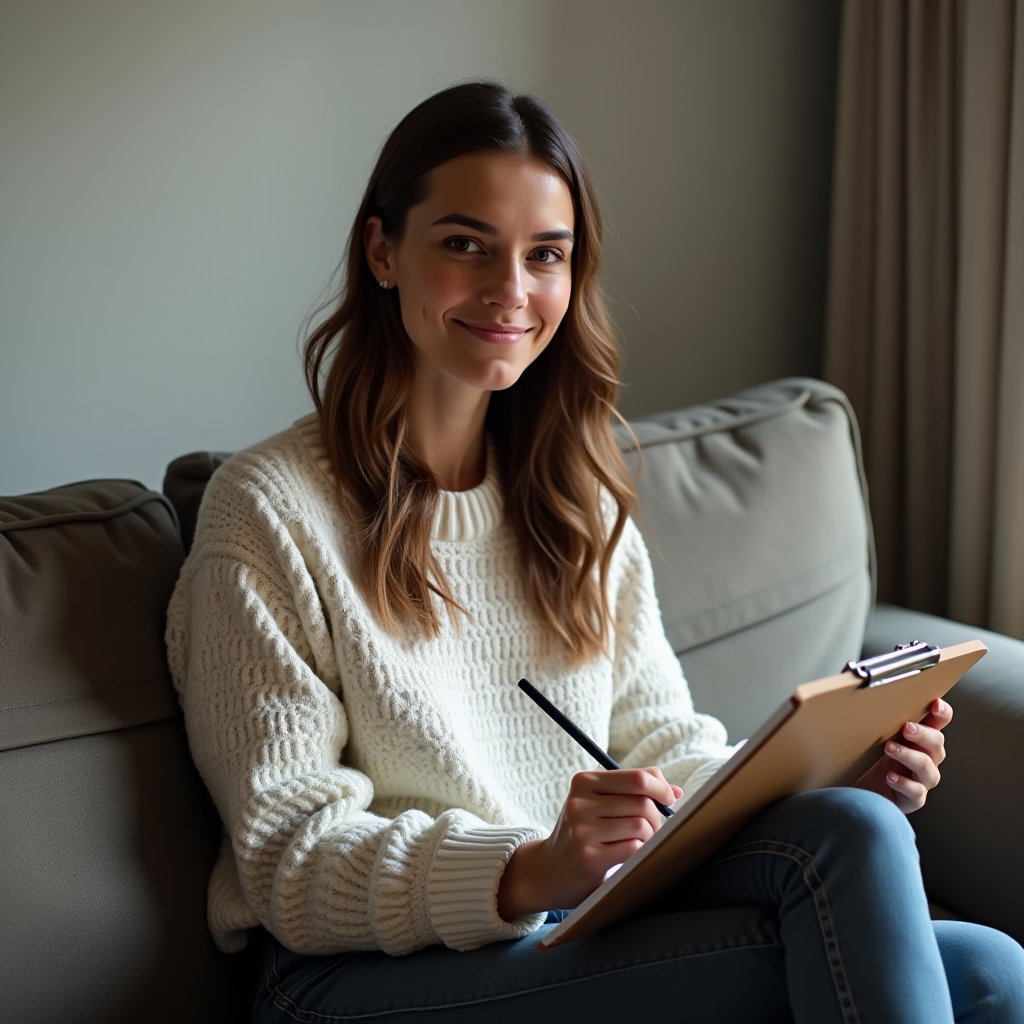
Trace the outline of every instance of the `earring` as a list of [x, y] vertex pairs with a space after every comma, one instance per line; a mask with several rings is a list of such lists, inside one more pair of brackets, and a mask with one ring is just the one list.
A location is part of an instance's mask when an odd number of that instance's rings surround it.
[[380, 286], [386, 289], [387, 287], [387, 280], [385, 279], [380, 282]]

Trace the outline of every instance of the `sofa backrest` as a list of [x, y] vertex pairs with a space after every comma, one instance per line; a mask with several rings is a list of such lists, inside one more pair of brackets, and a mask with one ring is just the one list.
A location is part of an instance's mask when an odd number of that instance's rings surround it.
[[166, 607], [184, 555], [173, 508], [165, 497], [130, 481], [93, 481], [17, 498], [0, 498], [0, 839], [0, 1017], [20, 1024], [178, 1022], [196, 1019], [197, 1005], [210, 1013], [204, 1019], [228, 1022], [248, 1019], [248, 1007], [233, 983], [239, 969], [215, 950], [206, 927], [205, 890], [219, 840], [218, 819], [191, 761], [162, 643]]
[[856, 422], [846, 397], [837, 389], [817, 379], [790, 378], [759, 386], [712, 403], [632, 421], [642, 458], [638, 461], [629, 433], [619, 427], [617, 435], [638, 482], [639, 506], [634, 516], [650, 549], [664, 625], [691, 686], [696, 708], [723, 719], [733, 740], [749, 735], [800, 683], [836, 673], [848, 660], [858, 658], [873, 602], [874, 572], [873, 546]]
[[[185, 551], [170, 501], [130, 481], [93, 481], [17, 498], [0, 498], [0, 856], [0, 988], [4, 1018], [27, 1024], [73, 1019], [80, 1024], [193, 1020], [200, 1004], [206, 1018], [227, 1024], [248, 1018], [249, 963], [215, 951], [205, 924], [205, 892], [221, 828], [191, 759], [165, 661], [163, 634], [166, 606]], [[795, 379], [755, 388], [723, 401], [633, 421], [642, 451], [637, 520], [650, 548], [666, 630], [690, 680], [697, 708], [722, 717], [734, 738], [747, 734], [800, 682], [836, 671], [858, 654], [872, 600], [871, 538], [854, 421], [843, 394], [818, 381]], [[164, 489], [175, 499], [189, 538], [206, 481], [226, 455], [202, 452], [173, 462]]]

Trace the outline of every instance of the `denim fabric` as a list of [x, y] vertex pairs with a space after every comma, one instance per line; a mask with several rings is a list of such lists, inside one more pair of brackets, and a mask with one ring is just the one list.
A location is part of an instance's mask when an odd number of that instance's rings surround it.
[[[708, 863], [641, 916], [542, 954], [535, 951], [543, 930], [517, 942], [496, 943], [466, 954], [435, 946], [401, 958], [373, 952], [314, 957], [295, 954], [270, 938], [267, 945], [264, 981], [254, 1004], [254, 1022], [348, 1022], [527, 1022], [531, 1014], [600, 1024], [644, 1014], [689, 1024], [884, 1024], [1024, 1024], [1024, 950], [1008, 936], [980, 925], [930, 921], [912, 831], [904, 816], [888, 800], [859, 790], [831, 789], [802, 794], [774, 805], [744, 828]], [[549, 930], [562, 912], [553, 912], [544, 928]]]

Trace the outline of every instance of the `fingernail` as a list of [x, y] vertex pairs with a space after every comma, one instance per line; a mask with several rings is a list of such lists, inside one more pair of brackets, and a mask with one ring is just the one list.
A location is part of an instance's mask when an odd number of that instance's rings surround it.
[[892, 783], [896, 783], [900, 777], [894, 772], [888, 772], [887, 777], [888, 781]]
[[944, 712], [947, 708], [946, 703], [942, 699], [938, 699], [938, 712], [940, 713]]
[[887, 752], [892, 753], [898, 752], [899, 748], [898, 744], [890, 741], [886, 747]]
[[907, 722], [905, 728], [905, 733], [912, 735], [916, 734], [918, 730], [917, 724], [913, 722]]

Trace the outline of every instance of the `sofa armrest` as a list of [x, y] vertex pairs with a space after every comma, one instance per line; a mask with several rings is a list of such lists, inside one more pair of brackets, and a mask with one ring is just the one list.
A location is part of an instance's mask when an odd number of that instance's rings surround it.
[[894, 645], [920, 639], [943, 647], [980, 638], [990, 650], [948, 695], [955, 714], [946, 731], [950, 755], [942, 766], [942, 783], [930, 795], [926, 806], [909, 817], [917, 833], [925, 884], [930, 899], [960, 916], [996, 927], [1024, 942], [1024, 889], [1019, 880], [1024, 857], [1024, 817], [1019, 812], [1020, 794], [1024, 787], [1024, 643], [1003, 635], [897, 607], [879, 605], [869, 625], [864, 646], [865, 656], [893, 649]]

